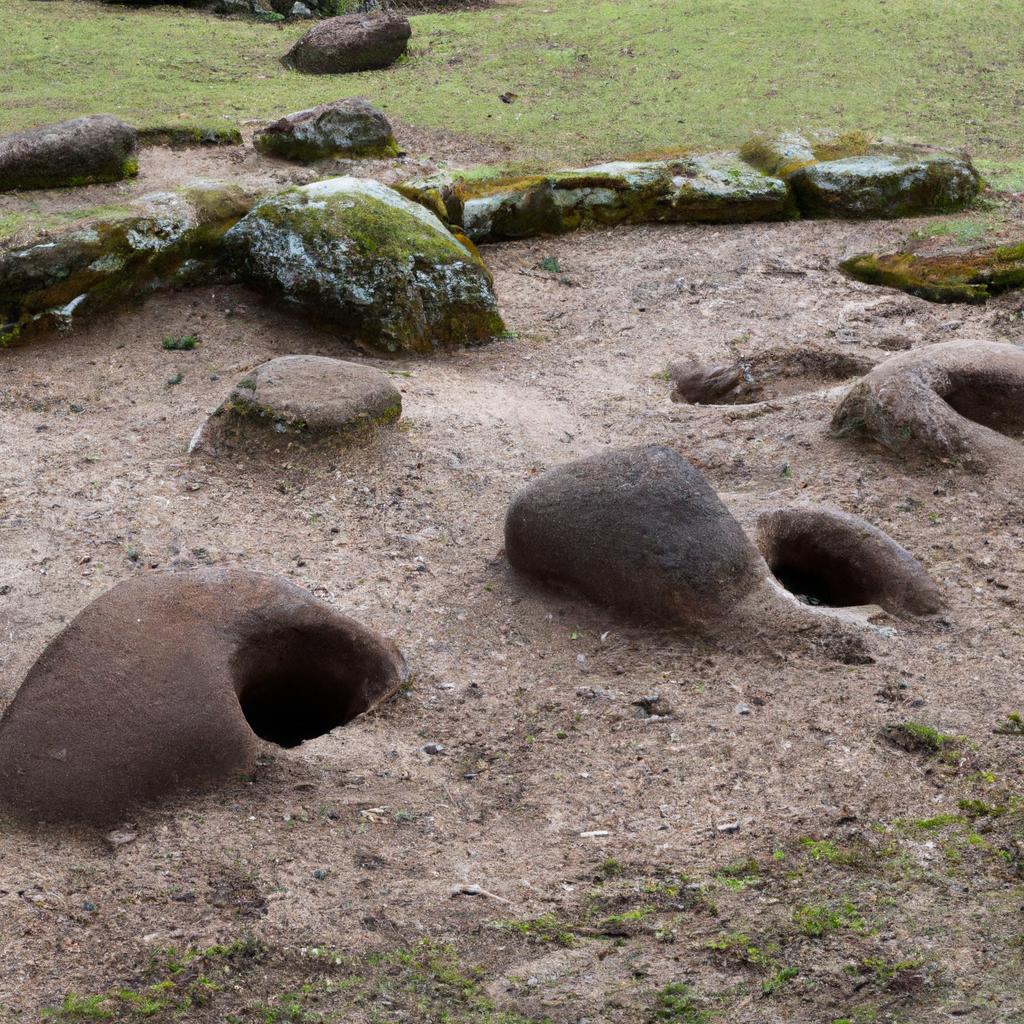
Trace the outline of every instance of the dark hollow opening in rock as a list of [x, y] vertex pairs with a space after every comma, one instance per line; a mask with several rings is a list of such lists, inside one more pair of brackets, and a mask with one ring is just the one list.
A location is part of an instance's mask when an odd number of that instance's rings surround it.
[[786, 550], [784, 545], [768, 561], [771, 571], [780, 584], [805, 603], [835, 607], [847, 607], [871, 603], [878, 589], [874, 582], [866, 579], [862, 571], [849, 561], [808, 543], [805, 536], [796, 550]]
[[286, 748], [293, 747], [346, 724], [390, 693], [394, 686], [393, 666], [365, 650], [340, 631], [324, 629], [304, 630], [290, 629], [282, 633], [265, 635], [247, 646], [235, 665], [236, 690], [242, 711], [253, 732], [261, 738]]
[[1024, 380], [997, 373], [975, 373], [969, 374], [950, 375], [950, 387], [943, 395], [944, 400], [960, 415], [978, 424], [1009, 436], [1018, 437], [1024, 432]]

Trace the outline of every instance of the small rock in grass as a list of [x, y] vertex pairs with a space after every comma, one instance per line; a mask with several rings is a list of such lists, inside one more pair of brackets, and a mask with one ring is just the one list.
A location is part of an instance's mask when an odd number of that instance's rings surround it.
[[388, 67], [405, 53], [412, 30], [408, 17], [386, 13], [364, 13], [358, 12], [326, 19], [314, 26], [297, 41], [285, 57], [284, 62], [298, 71], [310, 74], [336, 74], [365, 71]]

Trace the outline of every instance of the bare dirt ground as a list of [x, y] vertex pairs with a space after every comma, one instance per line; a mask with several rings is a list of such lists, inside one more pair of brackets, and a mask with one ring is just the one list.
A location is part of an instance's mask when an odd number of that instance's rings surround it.
[[[118, 846], [89, 831], [0, 830], [0, 1018], [24, 1021], [63, 1003], [62, 1019], [239, 1021], [640, 1022], [1024, 1021], [1019, 771], [1024, 739], [992, 732], [1024, 704], [1020, 477], [907, 466], [877, 451], [827, 436], [837, 382], [809, 379], [762, 404], [695, 407], [672, 403], [664, 367], [691, 354], [704, 362], [805, 345], [870, 356], [957, 338], [1018, 340], [1024, 333], [1019, 295], [978, 307], [944, 307], [844, 280], [835, 266], [853, 252], [899, 244], [911, 225], [814, 223], [726, 227], [633, 227], [487, 248], [511, 338], [476, 350], [391, 362], [371, 360], [237, 286], [161, 295], [114, 318], [0, 353], [0, 636], [0, 709], [49, 639], [88, 602], [129, 575], [203, 564], [242, 566], [282, 574], [399, 642], [415, 673], [408, 690], [373, 714], [291, 751], [268, 746], [254, 776], [137, 816]], [[762, 508], [817, 502], [866, 516], [914, 553], [943, 586], [951, 607], [942, 621], [912, 623], [877, 615], [864, 640], [872, 660], [849, 664], [790, 636], [697, 640], [638, 624], [517, 577], [502, 559], [502, 521], [509, 496], [537, 471], [598, 450], [647, 442], [667, 443], [695, 462], [748, 529]], [[184, 454], [191, 434], [239, 378], [267, 357], [298, 352], [350, 356], [396, 373], [406, 406], [398, 428], [354, 447], [196, 458]], [[900, 745], [886, 727], [910, 720], [949, 738]], [[193, 333], [203, 340], [193, 352], [164, 352], [161, 337]]]

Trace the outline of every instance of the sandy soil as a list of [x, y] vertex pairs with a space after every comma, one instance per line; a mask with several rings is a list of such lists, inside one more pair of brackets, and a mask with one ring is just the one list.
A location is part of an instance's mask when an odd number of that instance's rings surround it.
[[[0, 709], [48, 640], [89, 601], [131, 574], [211, 563], [279, 572], [398, 641], [415, 672], [410, 690], [362, 720], [289, 751], [268, 747], [255, 776], [138, 816], [121, 846], [92, 833], [3, 828], [0, 845], [0, 1017], [28, 1021], [72, 992], [101, 994], [185, 977], [153, 965], [155, 948], [199, 949], [255, 935], [259, 955], [203, 953], [219, 991], [176, 1014], [189, 1020], [720, 1021], [1022, 1021], [1020, 880], [1013, 807], [1024, 741], [991, 730], [1024, 704], [1019, 600], [1024, 571], [1018, 478], [907, 467], [876, 451], [827, 437], [836, 383], [813, 380], [763, 404], [695, 408], [671, 402], [663, 370], [672, 359], [720, 360], [776, 347], [812, 346], [883, 357], [890, 351], [957, 338], [1020, 339], [1024, 330], [1019, 296], [976, 307], [943, 307], [847, 281], [834, 268], [848, 254], [902, 241], [909, 225], [802, 223], [735, 227], [634, 227], [487, 248], [512, 340], [429, 359], [373, 362], [397, 374], [406, 407], [400, 427], [354, 448], [193, 459], [184, 453], [194, 429], [246, 371], [268, 357], [299, 352], [353, 356], [333, 338], [235, 286], [159, 296], [112, 319], [1, 353], [0, 396]], [[516, 577], [502, 558], [502, 520], [509, 495], [535, 472], [605, 447], [665, 442], [696, 462], [746, 527], [762, 508], [816, 502], [864, 515], [913, 551], [945, 589], [951, 609], [943, 621], [912, 624], [877, 615], [866, 639], [872, 663], [850, 664], [791, 639], [698, 641], [636, 623]], [[424, 938], [453, 945], [461, 965], [482, 964], [470, 1006], [434, 966], [405, 986], [405, 967], [364, 954], [411, 949]], [[883, 738], [886, 725], [907, 719], [965, 738], [953, 758], [903, 749]], [[957, 802], [966, 798], [1012, 808], [1003, 816], [963, 817]], [[162, 336], [199, 334], [195, 352], [163, 352]], [[818, 936], [806, 920], [821, 906], [839, 916]], [[138, 1019], [139, 1009], [117, 999], [101, 1004], [118, 1019]], [[335, 949], [343, 968], [308, 951]], [[451, 894], [473, 884], [494, 895]]]

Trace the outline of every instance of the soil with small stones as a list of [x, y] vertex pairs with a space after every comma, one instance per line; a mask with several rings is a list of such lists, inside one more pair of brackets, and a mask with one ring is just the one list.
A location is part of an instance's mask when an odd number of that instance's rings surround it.
[[[0, 383], [0, 709], [47, 642], [86, 604], [129, 575], [209, 563], [277, 572], [397, 641], [414, 671], [410, 688], [373, 714], [288, 752], [268, 745], [254, 776], [137, 815], [118, 844], [86, 831], [0, 830], [0, 1018], [27, 1021], [71, 992], [97, 995], [136, 985], [154, 948], [204, 948], [254, 934], [266, 951], [262, 965], [187, 1011], [185, 1020], [329, 1020], [334, 994], [302, 949], [330, 947], [352, 956], [409, 948], [428, 936], [482, 967], [480, 991], [519, 1020], [641, 1022], [665, 1009], [665, 985], [686, 985], [697, 1006], [728, 1022], [867, 1020], [1024, 1020], [1019, 981], [1021, 878], [1013, 813], [974, 822], [961, 850], [945, 825], [905, 825], [960, 814], [961, 798], [1013, 804], [1024, 740], [992, 730], [1023, 705], [1021, 616], [1024, 521], [1016, 476], [967, 476], [952, 467], [910, 468], [880, 451], [827, 436], [838, 383], [747, 406], [687, 406], [671, 402], [665, 366], [682, 357], [717, 364], [772, 348], [812, 346], [872, 355], [959, 338], [1022, 339], [1021, 297], [1007, 294], [983, 307], [941, 306], [845, 280], [836, 266], [851, 253], [896, 247], [913, 225], [809, 222], [732, 227], [640, 226], [487, 247], [510, 339], [429, 359], [370, 360], [240, 286], [161, 294], [119, 315], [2, 352]], [[650, 628], [515, 576], [501, 554], [502, 523], [510, 495], [538, 471], [612, 446], [665, 443], [694, 461], [748, 531], [763, 508], [818, 502], [866, 517], [911, 551], [942, 586], [950, 606], [944, 619], [913, 623], [875, 614], [860, 664], [790, 636], [702, 641]], [[281, 443], [277, 451], [212, 458], [184, 454], [193, 432], [240, 378], [263, 360], [295, 352], [347, 357], [391, 371], [404, 396], [400, 426], [341, 450]], [[962, 738], [959, 758], [929, 757], [886, 741], [885, 727], [908, 719]], [[394, 996], [344, 1013], [345, 1021], [441, 1019]], [[304, 1017], [260, 1016], [306, 982], [323, 994]], [[819, 936], [805, 910], [840, 899], [857, 908]], [[199, 335], [195, 351], [163, 351], [164, 335]], [[659, 903], [669, 876], [687, 899]], [[111, 1014], [135, 1020], [127, 1003], [108, 1003]], [[140, 187], [161, 180], [145, 163]]]

